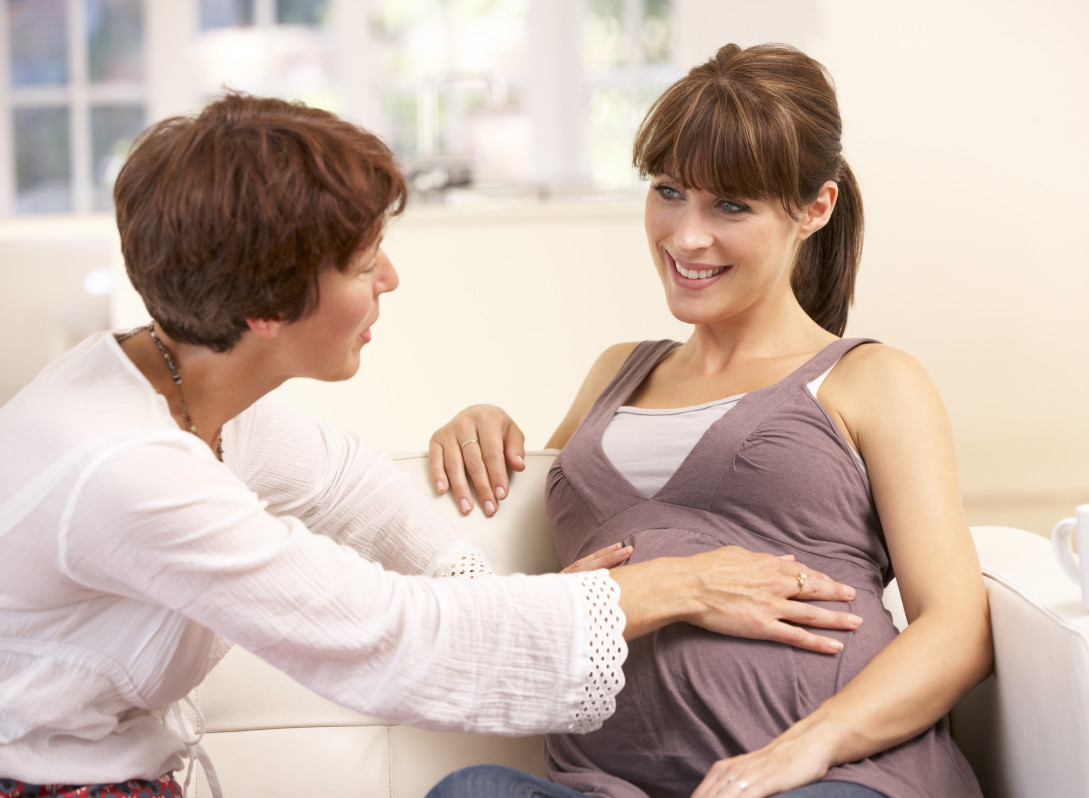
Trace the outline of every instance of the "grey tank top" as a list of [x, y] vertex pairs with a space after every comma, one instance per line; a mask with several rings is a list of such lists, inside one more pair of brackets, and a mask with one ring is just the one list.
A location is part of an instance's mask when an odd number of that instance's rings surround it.
[[[626, 798], [689, 796], [715, 761], [759, 748], [843, 688], [897, 633], [881, 602], [883, 588], [893, 576], [865, 471], [829, 415], [806, 386], [854, 347], [870, 339], [846, 339], [833, 342], [795, 372], [776, 383], [750, 392], [708, 429], [663, 488], [649, 499], [625, 480], [605, 456], [600, 439], [612, 416], [678, 342], [644, 342], [635, 348], [557, 458], [547, 480], [547, 510], [563, 565], [617, 541], [634, 545], [632, 564], [662, 556], [684, 556], [731, 544], [774, 554], [793, 554], [808, 565], [856, 588], [855, 601], [821, 605], [862, 615], [864, 622], [856, 632], [821, 631], [844, 642], [844, 651], [832, 656], [803, 651], [782, 644], [720, 636], [686, 624], [674, 624], [631, 642], [625, 669], [626, 685], [617, 698], [617, 710], [598, 732], [548, 736], [548, 773], [556, 782], [590, 795]], [[863, 784], [891, 798], [982, 798], [976, 779], [942, 722], [908, 742], [864, 760], [831, 768], [824, 780]]]

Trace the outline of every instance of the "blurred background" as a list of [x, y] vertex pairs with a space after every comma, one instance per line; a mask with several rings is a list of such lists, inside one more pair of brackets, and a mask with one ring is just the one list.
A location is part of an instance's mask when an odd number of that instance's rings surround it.
[[358, 431], [377, 448], [424, 449], [432, 429], [472, 401], [502, 404], [520, 421], [532, 449], [543, 446], [598, 352], [616, 341], [688, 335], [664, 308], [642, 231], [642, 185], [630, 165], [631, 138], [645, 110], [664, 87], [726, 43], [788, 42], [824, 62], [836, 80], [845, 126], [845, 152], [862, 185], [867, 213], [867, 243], [849, 335], [870, 335], [919, 356], [942, 389], [956, 431], [965, 501], [971, 523], [1021, 526], [1043, 534], [1089, 498], [1089, 150], [1089, 1], [923, 0], [876, 4], [867, 0], [167, 0], [0, 0], [0, 404], [10, 398], [52, 358], [92, 331], [143, 323], [147, 315], [125, 281], [111, 214], [111, 184], [134, 136], [152, 120], [195, 110], [225, 87], [290, 98], [330, 109], [377, 132], [393, 147], [413, 187], [409, 210], [387, 230], [386, 247], [402, 277], [400, 290], [383, 298], [383, 315], [357, 378], [342, 384], [288, 384], [277, 392], [284, 403]]

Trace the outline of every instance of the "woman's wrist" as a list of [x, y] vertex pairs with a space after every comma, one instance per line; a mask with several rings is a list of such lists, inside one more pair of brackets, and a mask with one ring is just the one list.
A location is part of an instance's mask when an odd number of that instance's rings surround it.
[[845, 718], [834, 716], [825, 703], [811, 714], [794, 724], [775, 740], [802, 744], [828, 769], [837, 765], [862, 759], [889, 746], [866, 736], [856, 724]]
[[626, 622], [623, 635], [626, 640], [631, 640], [674, 622], [686, 620], [696, 613], [695, 595], [697, 580], [683, 569], [678, 567], [679, 558], [659, 558], [648, 562], [617, 567], [610, 571], [610, 575], [620, 586], [619, 606], [625, 616]]

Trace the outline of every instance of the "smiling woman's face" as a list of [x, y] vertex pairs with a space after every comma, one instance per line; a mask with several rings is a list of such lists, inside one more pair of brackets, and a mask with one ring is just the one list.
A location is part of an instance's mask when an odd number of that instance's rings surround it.
[[651, 180], [645, 204], [645, 227], [651, 253], [665, 290], [667, 303], [673, 315], [683, 322], [697, 324], [724, 321], [782, 299], [784, 291], [791, 297], [790, 277], [800, 243], [807, 235], [801, 223], [791, 218], [778, 201], [720, 197], [707, 191], [683, 187], [667, 175], [654, 175]]

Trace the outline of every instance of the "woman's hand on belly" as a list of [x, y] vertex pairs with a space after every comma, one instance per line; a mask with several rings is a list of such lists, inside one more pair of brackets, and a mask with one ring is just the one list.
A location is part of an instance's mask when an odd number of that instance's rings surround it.
[[834, 611], [808, 603], [813, 600], [851, 601], [855, 590], [790, 558], [752, 552], [734, 545], [684, 557], [664, 557], [617, 568], [610, 574], [621, 586], [620, 605], [627, 619], [624, 636], [629, 640], [675, 621], [684, 621], [719, 634], [779, 642], [820, 653], [836, 653], [844, 647], [840, 641], [813, 633], [803, 626], [853, 631], [863, 620], [852, 613]]

